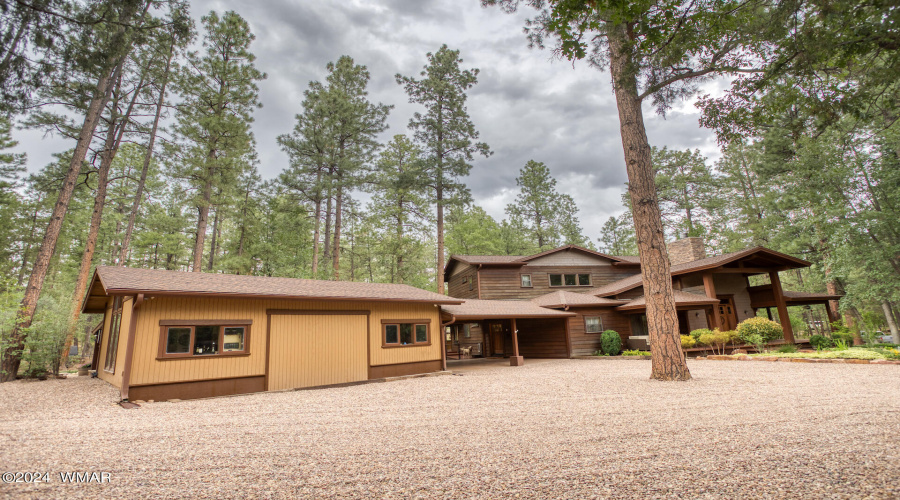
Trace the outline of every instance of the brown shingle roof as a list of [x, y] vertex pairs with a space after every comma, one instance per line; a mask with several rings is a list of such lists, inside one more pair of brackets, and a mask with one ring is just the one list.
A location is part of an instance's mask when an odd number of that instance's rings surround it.
[[[758, 253], [765, 254], [771, 257], [790, 263], [795, 267], [807, 267], [812, 264], [804, 260], [763, 247], [759, 246], [743, 250], [706, 258], [671, 266], [671, 274], [674, 276], [718, 267]], [[618, 294], [637, 287], [642, 284], [641, 274], [638, 274], [606, 285], [588, 290], [583, 293], [599, 296], [606, 296]]]
[[454, 259], [465, 263], [474, 265], [483, 264], [505, 264], [518, 263], [525, 257], [521, 256], [509, 255], [504, 256], [474, 255], [451, 255], [450, 259]]
[[303, 298], [310, 299], [392, 301], [419, 302], [438, 304], [458, 304], [463, 301], [407, 285], [317, 280], [187, 272], [116, 267], [98, 267], [96, 273], [107, 295], [116, 293], [160, 295], [197, 295], [272, 298]]
[[[710, 305], [714, 305], [720, 302], [718, 298], [710, 298], [702, 295], [676, 290], [674, 292], [676, 306], [688, 306], [695, 305], [699, 306]], [[629, 310], [638, 310], [646, 307], [646, 296], [642, 296], [616, 308], [618, 310], [624, 311]]]
[[541, 307], [530, 301], [502, 300], [486, 300], [470, 299], [459, 305], [442, 305], [441, 309], [445, 316], [453, 316], [456, 320], [502, 318], [546, 318], [575, 316], [575, 314]]
[[628, 256], [613, 256], [575, 245], [566, 245], [544, 251], [536, 254], [524, 256], [511, 256], [467, 255], [451, 255], [445, 268], [448, 273], [452, 271], [454, 261], [460, 262], [472, 265], [502, 265], [506, 264], [511, 265], [524, 264], [531, 260], [562, 251], [574, 250], [605, 258], [616, 262], [629, 263], [639, 263], [639, 261], [633, 260], [639, 258]]
[[531, 299], [531, 302], [542, 307], [555, 308], [560, 308], [570, 306], [613, 306], [622, 305], [624, 301], [598, 297], [590, 295], [568, 291], [556, 291]]

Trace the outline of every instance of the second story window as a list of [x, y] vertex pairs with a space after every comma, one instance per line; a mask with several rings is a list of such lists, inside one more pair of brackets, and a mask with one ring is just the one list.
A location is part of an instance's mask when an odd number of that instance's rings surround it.
[[551, 287], [572, 286], [591, 286], [591, 279], [590, 274], [549, 274], [549, 282]]
[[531, 274], [521, 274], [520, 277], [521, 287], [532, 287], [532, 279]]

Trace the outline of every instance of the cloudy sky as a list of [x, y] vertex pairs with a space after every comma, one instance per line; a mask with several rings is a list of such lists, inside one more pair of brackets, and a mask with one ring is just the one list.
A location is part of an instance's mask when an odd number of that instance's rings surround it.
[[[325, 64], [347, 53], [371, 72], [370, 92], [371, 100], [394, 105], [383, 140], [407, 131], [408, 120], [418, 107], [409, 103], [394, 74], [418, 75], [426, 61], [425, 53], [435, 51], [444, 43], [460, 51], [466, 68], [479, 68], [478, 84], [469, 92], [468, 109], [482, 140], [490, 145], [494, 155], [476, 160], [468, 183], [476, 202], [497, 219], [504, 218], [504, 208], [516, 195], [515, 176], [529, 159], [547, 163], [561, 190], [573, 196], [580, 210], [580, 219], [587, 235], [596, 240], [605, 219], [622, 211], [620, 199], [626, 177], [617, 116], [609, 75], [580, 63], [552, 60], [549, 52], [528, 48], [522, 29], [525, 19], [534, 12], [526, 9], [512, 16], [496, 8], [482, 8], [478, 0], [417, 0], [347, 1], [271, 0], [259, 3], [234, 0], [193, 0], [192, 13], [198, 19], [210, 10], [234, 10], [248, 20], [257, 38], [251, 49], [257, 56], [257, 66], [269, 76], [260, 86], [261, 109], [256, 112], [253, 129], [257, 140], [261, 174], [269, 179], [288, 166], [288, 157], [277, 147], [276, 136], [290, 131], [309, 81], [325, 79]], [[678, 104], [663, 120], [649, 107], [644, 109], [650, 144], [680, 149], [697, 148], [710, 157], [718, 156], [712, 132], [699, 128], [697, 111], [691, 102]], [[20, 148], [29, 154], [29, 170], [36, 170], [50, 161], [52, 154], [72, 147], [70, 143], [32, 131], [19, 131]]]

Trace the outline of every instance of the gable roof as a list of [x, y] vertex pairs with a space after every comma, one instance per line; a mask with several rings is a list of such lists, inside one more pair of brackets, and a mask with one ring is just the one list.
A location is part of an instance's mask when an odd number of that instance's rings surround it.
[[531, 302], [542, 307], [553, 308], [577, 307], [582, 306], [615, 306], [622, 305], [624, 301], [598, 297], [581, 293], [559, 290], [531, 299]]
[[575, 245], [566, 245], [544, 251], [536, 254], [524, 256], [518, 255], [495, 256], [479, 255], [460, 255], [454, 254], [450, 256], [445, 267], [445, 273], [448, 274], [452, 272], [456, 262], [461, 262], [466, 264], [475, 265], [501, 266], [505, 265], [516, 266], [522, 266], [532, 260], [562, 251], [568, 251], [573, 250], [578, 251], [610, 260], [616, 263], [629, 264], [639, 263], [638, 257], [628, 256], [614, 256], [599, 252]]
[[530, 301], [524, 300], [490, 300], [470, 299], [459, 305], [442, 305], [441, 309], [443, 316], [451, 316], [456, 320], [467, 320], [501, 318], [505, 319], [512, 318], [559, 318], [575, 316], [574, 313], [559, 311], [542, 307]]
[[406, 285], [268, 277], [188, 272], [104, 266], [97, 268], [81, 311], [89, 313], [103, 312], [107, 295], [132, 295], [140, 293], [151, 295], [173, 295], [260, 298], [313, 299], [322, 299], [348, 301], [395, 301], [440, 304], [459, 304], [464, 301]]
[[[746, 258], [758, 256], [770, 261], [777, 261], [783, 266], [789, 268], [809, 267], [812, 263], [760, 246], [741, 250], [671, 266], [671, 275], [673, 276], [701, 271], [716, 268]], [[642, 281], [641, 275], [637, 274], [609, 284], [581, 292], [597, 296], [607, 296], [625, 292], [641, 285]]]

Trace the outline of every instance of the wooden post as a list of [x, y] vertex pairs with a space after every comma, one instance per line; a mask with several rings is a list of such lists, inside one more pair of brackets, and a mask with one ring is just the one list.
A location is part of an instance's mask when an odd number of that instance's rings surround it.
[[571, 318], [564, 318], [565, 332], [566, 339], [567, 357], [572, 359], [572, 349], [570, 331], [569, 322]]
[[[703, 273], [703, 279], [706, 296], [713, 299], [718, 299], [716, 293], [713, 275], [711, 272]], [[713, 319], [713, 324], [708, 326], [709, 329], [715, 329], [720, 327], [721, 321], [719, 309], [718, 305], [714, 305], [712, 317]]]
[[771, 311], [771, 307], [766, 307], [766, 312], [769, 320], [774, 321], [774, 319]]
[[786, 303], [783, 292], [778, 271], [770, 271], [769, 275], [772, 286], [772, 289], [778, 312], [779, 319], [784, 331], [784, 339], [786, 343], [793, 344], [795, 341]]
[[512, 317], [511, 322], [512, 338], [513, 350], [513, 354], [510, 358], [510, 366], [520, 366], [524, 364], [523, 357], [519, 355], [519, 351], [517, 331], [516, 319]]

